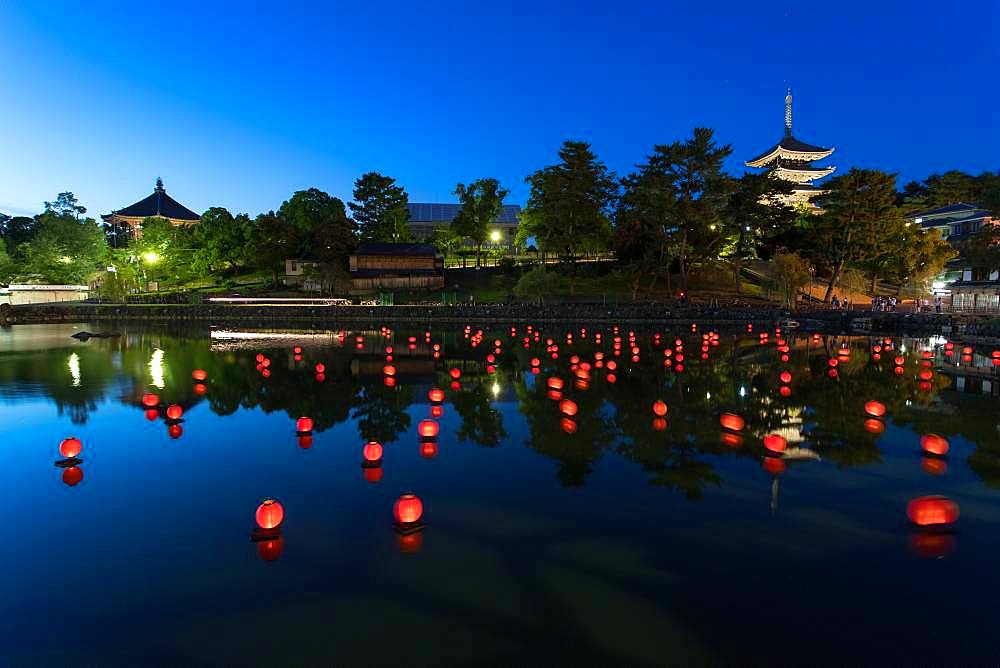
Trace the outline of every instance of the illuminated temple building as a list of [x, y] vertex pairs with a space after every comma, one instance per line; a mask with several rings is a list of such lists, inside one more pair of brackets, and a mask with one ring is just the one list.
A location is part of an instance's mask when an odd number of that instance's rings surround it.
[[157, 178], [153, 194], [127, 207], [102, 216], [106, 224], [118, 228], [126, 226], [130, 227], [136, 236], [141, 236], [141, 225], [144, 219], [150, 217], [164, 218], [174, 225], [191, 225], [200, 222], [200, 216], [175, 200], [166, 193], [162, 180]]
[[748, 167], [766, 169], [776, 177], [796, 184], [793, 191], [786, 199], [789, 204], [808, 204], [810, 199], [824, 191], [813, 183], [835, 171], [835, 166], [818, 166], [811, 164], [829, 156], [835, 149], [816, 146], [803, 142], [792, 135], [792, 97], [790, 88], [785, 99], [785, 124], [784, 135], [779, 142], [760, 155], [744, 163]]

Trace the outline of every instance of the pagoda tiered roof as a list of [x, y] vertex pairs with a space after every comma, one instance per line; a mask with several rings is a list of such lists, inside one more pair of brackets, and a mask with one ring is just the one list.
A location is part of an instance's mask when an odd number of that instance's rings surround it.
[[175, 200], [166, 193], [162, 180], [158, 178], [153, 193], [145, 198], [120, 210], [101, 216], [105, 220], [110, 220], [116, 217], [121, 218], [136, 218], [141, 219], [149, 217], [160, 217], [184, 223], [194, 223], [200, 221], [200, 216]]
[[832, 154], [834, 149], [812, 145], [795, 138], [789, 131], [779, 142], [758, 156], [744, 163], [749, 167], [766, 167], [778, 159], [809, 161], [819, 160]]

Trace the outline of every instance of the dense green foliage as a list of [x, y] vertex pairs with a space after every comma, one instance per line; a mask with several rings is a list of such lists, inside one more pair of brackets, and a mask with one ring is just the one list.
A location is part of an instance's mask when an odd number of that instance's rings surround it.
[[493, 225], [502, 212], [504, 198], [510, 191], [502, 187], [496, 178], [481, 178], [468, 185], [458, 183], [454, 193], [459, 198], [460, 207], [459, 212], [451, 223], [451, 228], [455, 234], [466, 239], [476, 247], [476, 267], [480, 267], [482, 246], [486, 242], [490, 226]]
[[408, 224], [408, 196], [404, 188], [396, 184], [395, 179], [375, 172], [368, 172], [355, 181], [353, 193], [354, 201], [348, 204], [359, 235], [362, 241], [381, 242], [406, 242], [411, 240]]

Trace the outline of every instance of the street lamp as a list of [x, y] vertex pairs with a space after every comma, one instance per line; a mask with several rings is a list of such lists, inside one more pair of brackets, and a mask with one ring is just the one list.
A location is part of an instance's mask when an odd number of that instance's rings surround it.
[[502, 238], [502, 233], [498, 230], [493, 230], [490, 234], [490, 238], [493, 243], [499, 243]]
[[150, 251], [143, 254], [143, 258], [147, 263], [151, 264], [155, 264], [159, 259], [159, 255], [155, 252]]

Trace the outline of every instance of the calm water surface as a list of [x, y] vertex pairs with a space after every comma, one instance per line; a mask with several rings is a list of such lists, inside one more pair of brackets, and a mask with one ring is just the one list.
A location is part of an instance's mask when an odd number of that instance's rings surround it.
[[[994, 628], [1000, 581], [1000, 382], [987, 349], [945, 351], [945, 340], [787, 336], [788, 360], [782, 363], [779, 336], [722, 334], [703, 357], [701, 332], [637, 332], [638, 362], [633, 362], [628, 328], [620, 329], [621, 355], [615, 357], [614, 333], [547, 328], [539, 333], [473, 327], [385, 333], [374, 329], [255, 339], [210, 338], [207, 330], [121, 325], [121, 338], [76, 342], [69, 334], [101, 325], [22, 326], [0, 331], [0, 436], [6, 524], [0, 597], [0, 664], [399, 664], [936, 663], [996, 662], [1000, 656]], [[910, 500], [931, 494], [948, 496], [961, 510], [947, 531], [916, 530], [906, 517]], [[279, 542], [251, 543], [255, 508], [266, 496], [279, 499], [286, 512]], [[402, 538], [393, 528], [393, 503], [408, 490], [423, 499], [425, 530]], [[421, 443], [417, 425], [436, 411], [427, 394], [432, 387], [445, 390], [436, 442]], [[78, 467], [58, 467], [59, 443], [71, 434], [83, 441]], [[922, 456], [920, 438], [930, 432], [946, 437], [951, 449], [943, 460]], [[362, 446], [371, 439], [386, 446], [381, 469], [362, 468]], [[765, 457], [762, 438], [778, 433], [789, 445], [784, 458]], [[728, 412], [746, 419], [741, 433], [721, 429], [719, 415]], [[883, 421], [867, 418], [864, 406], [873, 400], [886, 406]], [[393, 346], [394, 386], [386, 384], [385, 346]], [[300, 415], [314, 420], [312, 438], [295, 434]], [[164, 419], [169, 404], [182, 407], [182, 421], [172, 425]], [[578, 387], [572, 357], [592, 366]], [[563, 380], [562, 398], [550, 399], [548, 378]], [[577, 405], [572, 419], [559, 412], [563, 398]], [[668, 415], [657, 423], [652, 403], [664, 401]], [[683, 369], [663, 366], [681, 352]], [[208, 375], [201, 387], [191, 377], [198, 368]]]

